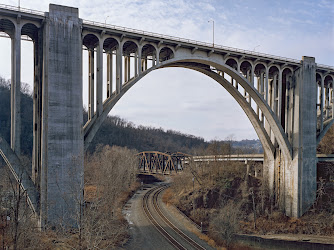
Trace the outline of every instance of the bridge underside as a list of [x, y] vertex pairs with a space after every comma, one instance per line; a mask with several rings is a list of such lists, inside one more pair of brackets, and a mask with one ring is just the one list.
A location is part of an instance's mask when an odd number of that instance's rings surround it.
[[[249, 118], [264, 148], [264, 172], [269, 190], [281, 208], [287, 215], [299, 217], [311, 206], [315, 198], [316, 186], [316, 146], [333, 123], [334, 103], [333, 85], [334, 77], [334, 68], [316, 64], [313, 57], [305, 57], [300, 61], [234, 49], [171, 37], [93, 23], [79, 19], [78, 9], [50, 4], [49, 14], [31, 12], [26, 13], [15, 10], [0, 9], [0, 32], [6, 33], [12, 40], [11, 132], [10, 151], [6, 143], [0, 143], [0, 148], [3, 155], [16, 174], [18, 170], [13, 165], [20, 166], [14, 154], [20, 155], [21, 120], [20, 109], [21, 35], [28, 36], [34, 43], [34, 117], [33, 174], [31, 178], [38, 193], [40, 207], [39, 212], [41, 225], [67, 223], [75, 226], [82, 202], [83, 174], [83, 155], [101, 125], [113, 107], [128, 90], [147, 74], [156, 69], [168, 67], [183, 67], [201, 72], [216, 81], [232, 95]], [[88, 122], [83, 126], [82, 75], [82, 50], [87, 50], [89, 71], [88, 80]], [[150, 155], [149, 159], [154, 159], [155, 168], [162, 171], [167, 168], [159, 157]], [[177, 166], [170, 164], [169, 169], [178, 170]], [[104, 76], [107, 84], [103, 89]], [[105, 88], [107, 95], [102, 95]]]

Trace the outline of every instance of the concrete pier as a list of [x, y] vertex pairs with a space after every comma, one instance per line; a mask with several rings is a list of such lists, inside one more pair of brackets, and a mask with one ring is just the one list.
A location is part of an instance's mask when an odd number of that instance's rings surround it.
[[[290, 168], [285, 169], [285, 183], [288, 184], [285, 194], [285, 198], [288, 203], [292, 199], [291, 211], [286, 211], [289, 216], [299, 217], [305, 212], [306, 212], [313, 203], [316, 196], [316, 166], [317, 162], [316, 153], [316, 149], [317, 145], [316, 141], [317, 135], [317, 130], [316, 97], [317, 86], [314, 84], [316, 75], [316, 69], [315, 58], [311, 57], [303, 57], [301, 68], [295, 72], [295, 106], [294, 108], [295, 114], [293, 122], [294, 129], [292, 144], [293, 148], [292, 157], [292, 164]], [[293, 192], [293, 199], [291, 196], [291, 192]]]
[[50, 10], [46, 25], [44, 27], [44, 39], [43, 100], [42, 127], [42, 139], [41, 196], [41, 226], [48, 225], [76, 226], [80, 213], [80, 205], [82, 201], [83, 175], [84, 166], [83, 149], [84, 144], [82, 127], [83, 119], [82, 96], [82, 76], [81, 21], [78, 16], [78, 9], [50, 4]]

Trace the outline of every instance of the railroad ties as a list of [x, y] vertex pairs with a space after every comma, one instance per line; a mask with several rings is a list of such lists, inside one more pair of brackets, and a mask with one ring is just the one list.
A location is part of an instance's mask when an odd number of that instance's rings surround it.
[[184, 169], [185, 161], [189, 162], [192, 156], [182, 153], [178, 152], [176, 153], [172, 153], [168, 152], [164, 153], [156, 151], [145, 151], [137, 154], [138, 158], [138, 169], [143, 172], [156, 173], [162, 173], [164, 174], [181, 171]]

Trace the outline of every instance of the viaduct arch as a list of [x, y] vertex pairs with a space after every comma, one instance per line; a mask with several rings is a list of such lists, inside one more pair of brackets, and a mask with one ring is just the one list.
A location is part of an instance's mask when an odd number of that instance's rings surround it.
[[[288, 216], [300, 217], [314, 203], [316, 188], [316, 146], [334, 122], [334, 95], [333, 91], [334, 67], [316, 64], [314, 57], [303, 57], [301, 61], [231, 48], [157, 34], [87, 21], [79, 18], [78, 9], [51, 4], [48, 14], [26, 10], [0, 7], [0, 32], [5, 32], [12, 39], [12, 77], [11, 134], [10, 145], [0, 137], [0, 152], [14, 173], [25, 173], [22, 186], [26, 189], [41, 225], [65, 223], [75, 225], [75, 215], [79, 213], [82, 200], [83, 170], [83, 154], [102, 123], [112, 108], [124, 94], [147, 74], [156, 69], [171, 67], [182, 67], [198, 71], [215, 80], [231, 94], [242, 108], [250, 120], [261, 141], [265, 151], [264, 164], [267, 184], [273, 198]], [[19, 160], [20, 150], [20, 112], [19, 104], [20, 76], [21, 34], [26, 35], [34, 42], [34, 133], [32, 176], [28, 175]], [[82, 74], [83, 49], [88, 51], [88, 121], [83, 126], [82, 111], [83, 104], [82, 97], [83, 79]], [[107, 67], [103, 68], [105, 58]], [[106, 78], [106, 87], [102, 86]]]

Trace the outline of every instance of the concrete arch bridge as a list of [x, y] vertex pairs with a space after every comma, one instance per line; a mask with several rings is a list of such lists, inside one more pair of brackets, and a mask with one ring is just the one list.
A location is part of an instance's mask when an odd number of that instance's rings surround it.
[[[88, 21], [79, 18], [78, 9], [51, 4], [47, 13], [40, 12], [9, 6], [0, 5], [0, 31], [2, 35], [11, 38], [12, 65], [11, 90], [11, 142], [0, 141], [0, 152], [14, 172], [25, 172], [24, 167], [19, 164], [21, 128], [20, 101], [21, 43], [22, 37], [32, 41], [34, 46], [34, 115], [32, 176], [24, 175], [22, 184], [29, 194], [31, 205], [35, 210], [42, 225], [67, 221], [75, 224], [73, 217], [81, 208], [77, 201], [82, 199], [83, 167], [83, 158], [84, 152], [112, 108], [128, 90], [153, 70], [170, 67], [181, 67], [198, 71], [213, 79], [230, 93], [241, 107], [251, 122], [264, 148], [264, 167], [267, 184], [273, 198], [278, 201], [282, 210], [289, 216], [299, 217], [314, 203], [316, 191], [316, 147], [333, 123], [333, 95], [334, 67], [316, 64], [314, 57], [304, 57], [300, 60], [291, 59], [216, 45], [147, 32]], [[88, 50], [89, 71], [88, 80], [89, 102], [87, 123], [83, 125], [83, 79], [82, 72], [83, 50]], [[103, 94], [103, 84], [106, 78], [106, 95]], [[103, 67], [105, 59], [108, 67]]]

